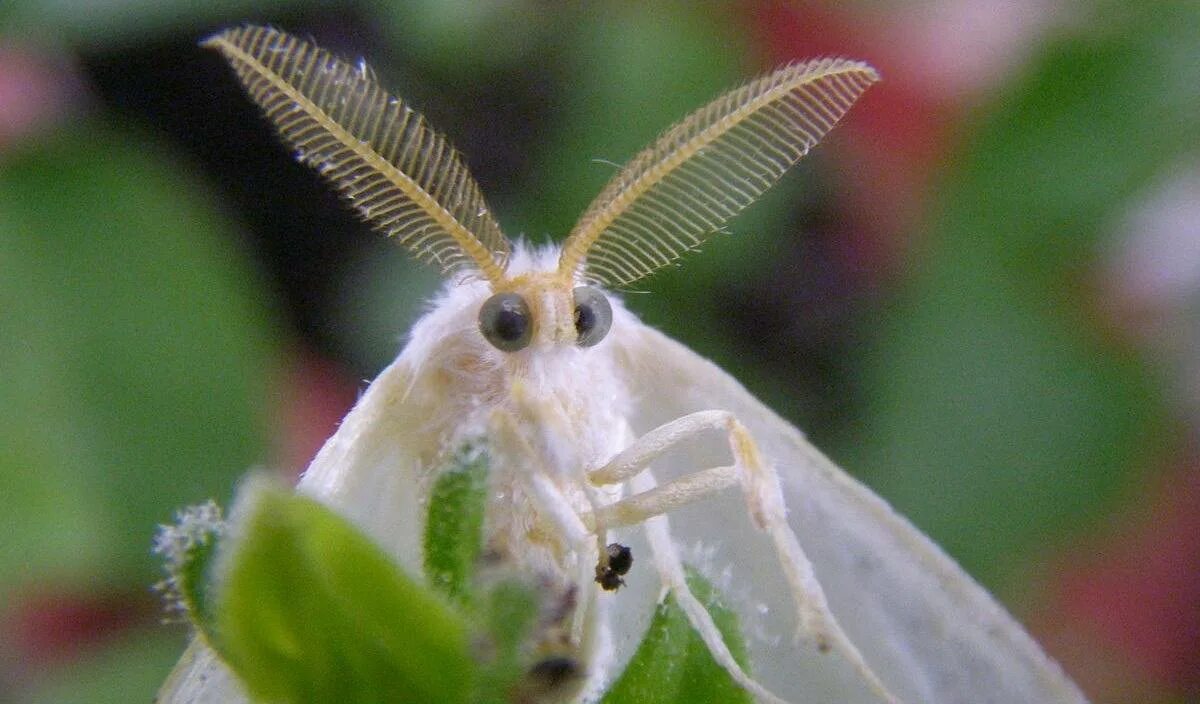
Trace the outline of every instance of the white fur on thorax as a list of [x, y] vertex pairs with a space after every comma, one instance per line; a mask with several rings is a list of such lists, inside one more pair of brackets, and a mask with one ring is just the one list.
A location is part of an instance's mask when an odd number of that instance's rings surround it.
[[[539, 571], [572, 572], [578, 559], [595, 561], [596, 555], [575, 556], [567, 545], [529, 542], [530, 535], [554, 538], [553, 531], [537, 531], [535, 511], [525, 489], [527, 479], [522, 473], [541, 472], [553, 478], [577, 512], [591, 510], [583, 485], [587, 471], [602, 465], [632, 440], [628, 419], [630, 395], [618, 373], [611, 339], [638, 321], [612, 296], [613, 326], [607, 337], [594, 347], [537, 342], [518, 352], [504, 352], [489, 344], [480, 331], [477, 318], [480, 307], [493, 292], [487, 281], [467, 275], [451, 279], [431, 302], [428, 312], [416, 323], [400, 359], [412, 369], [410, 395], [419, 398], [430, 411], [418, 433], [444, 452], [452, 452], [467, 441], [481, 439], [491, 447], [489, 508], [485, 529], [488, 541], [503, 547], [519, 562]], [[558, 262], [558, 247], [530, 248], [518, 242], [507, 267], [510, 278], [528, 272], [554, 271]], [[605, 503], [619, 498], [619, 490], [599, 493]]]
[[[641, 324], [612, 295], [613, 325], [605, 339], [592, 347], [538, 340], [517, 353], [498, 350], [483, 337], [478, 324], [479, 307], [494, 293], [488, 282], [468, 275], [452, 278], [431, 302], [428, 312], [415, 324], [398, 362], [409, 369], [411, 383], [405, 397], [427, 411], [417, 432], [424, 446], [438, 449], [422, 463], [427, 468], [416, 490], [424, 497], [440, 461], [467, 442], [478, 441], [489, 447], [489, 490], [484, 528], [485, 547], [504, 556], [515, 566], [578, 594], [579, 655], [590, 665], [586, 691], [600, 691], [613, 653], [605, 602], [597, 599], [590, 576], [599, 556], [588, 541], [571, 543], [538, 509], [529, 487], [532, 472], [550, 478], [577, 516], [623, 497], [622, 487], [593, 488], [587, 485], [587, 472], [601, 466], [634, 439], [629, 420], [631, 395], [618, 372], [614, 339]], [[518, 242], [506, 270], [510, 277], [557, 269], [558, 247], [529, 248]]]

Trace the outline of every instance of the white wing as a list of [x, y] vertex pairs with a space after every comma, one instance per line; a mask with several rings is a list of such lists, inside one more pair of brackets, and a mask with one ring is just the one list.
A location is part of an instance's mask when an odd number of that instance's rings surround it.
[[193, 637], [192, 641], [160, 689], [155, 700], [157, 704], [249, 704], [249, 699], [236, 676], [199, 637]]
[[297, 490], [325, 503], [356, 523], [411, 575], [423, 576], [421, 533], [424, 522], [419, 506], [419, 495], [425, 469], [430, 466], [439, 448], [440, 434], [429, 429], [430, 420], [439, 417], [434, 408], [444, 404], [421, 385], [414, 385], [410, 353], [406, 351], [374, 380], [343, 421], [338, 430], [324, 445], [301, 478]]
[[[423, 523], [418, 510], [418, 490], [421, 480], [422, 453], [431, 446], [431, 435], [420, 432], [435, 416], [422, 401], [430, 400], [424, 389], [410, 388], [411, 366], [403, 355], [378, 376], [311, 463], [298, 485], [298, 490], [322, 501], [357, 523], [412, 575], [423, 574], [419, 540]], [[157, 695], [158, 704], [241, 704], [250, 702], [234, 675], [199, 638], [195, 638]]]
[[[655, 330], [630, 320], [614, 341], [631, 387], [640, 393], [633, 429], [639, 434], [687, 413], [710, 408], [731, 411], [750, 429], [764, 454], [779, 472], [789, 506], [789, 521], [809, 557], [836, 618], [890, 691], [908, 702], [1085, 702], [1084, 696], [1006, 611], [939, 548], [862, 484], [854, 480], [811, 445], [798, 430], [772, 412], [717, 366]], [[713, 502], [705, 501], [671, 514], [672, 532], [694, 564], [713, 578], [739, 612], [752, 652], [751, 675], [791, 702], [858, 701], [873, 701], [852, 669], [793, 637], [797, 627], [777, 561], [768, 541], [748, 521], [745, 504], [736, 491]], [[660, 483], [692, 471], [729, 462], [724, 437], [664, 458], [653, 466]]]

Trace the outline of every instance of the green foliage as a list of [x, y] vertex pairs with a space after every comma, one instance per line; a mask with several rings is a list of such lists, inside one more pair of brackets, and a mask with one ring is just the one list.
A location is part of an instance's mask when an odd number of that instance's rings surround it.
[[499, 564], [480, 569], [487, 485], [488, 459], [486, 452], [474, 444], [468, 444], [455, 453], [438, 474], [430, 493], [425, 529], [424, 558], [426, 577], [431, 587], [451, 599], [476, 628], [475, 662], [478, 667], [472, 698], [473, 704], [504, 704], [532, 663], [531, 640], [541, 607], [539, 595], [531, 581]]
[[[523, 0], [502, 0], [490, 2], [478, 2], [471, 0], [406, 0], [402, 2], [377, 3], [373, 9], [378, 23], [409, 39], [407, 50], [417, 53], [430, 70], [443, 71], [450, 74], [485, 73], [506, 67], [528, 58], [528, 52], [542, 40], [541, 35], [554, 28], [557, 22], [553, 15], [567, 11], [567, 7], [557, 7], [555, 13], [548, 13], [536, 3]], [[487, 46], [487, 51], [478, 51], [480, 46]]]
[[108, 643], [106, 647], [92, 650], [73, 660], [62, 677], [40, 679], [24, 699], [4, 698], [5, 703], [18, 701], [24, 704], [123, 704], [150, 702], [152, 694], [159, 686], [184, 647], [183, 634], [160, 628], [147, 628], [131, 631]]
[[213, 605], [211, 598], [209, 577], [217, 550], [217, 541], [215, 535], [212, 539], [195, 544], [186, 552], [185, 567], [180, 574], [180, 593], [183, 605], [192, 622], [200, 629], [210, 635], [215, 629]]
[[211, 501], [205, 504], [188, 508], [179, 513], [175, 524], [161, 526], [155, 541], [154, 552], [164, 559], [167, 578], [156, 586], [166, 599], [168, 609], [183, 614], [209, 641], [215, 638], [214, 608], [211, 596], [212, 571], [218, 551], [219, 541], [226, 529], [218, 506]]
[[0, 29], [9, 29], [14, 35], [64, 39], [79, 44], [102, 46], [123, 42], [151, 32], [162, 32], [214, 22], [225, 22], [270, 10], [281, 10], [312, 4], [304, 0], [213, 0], [199, 3], [188, 0], [107, 0], [100, 2], [89, 0], [6, 0], [0, 7]]
[[512, 700], [510, 694], [521, 686], [523, 677], [532, 664], [530, 639], [535, 636], [536, 621], [542, 609], [541, 599], [545, 596], [538, 593], [534, 586], [521, 579], [508, 578], [481, 585], [471, 597], [475, 607], [472, 611], [473, 621], [486, 638], [475, 652], [479, 669], [472, 704], [509, 704]]
[[[693, 630], [673, 596], [669, 596], [657, 609], [647, 633], [624, 672], [602, 699], [602, 704], [619, 704], [627, 702], [642, 704], [704, 703], [723, 704], [751, 703], [754, 699], [736, 684], [725, 670], [715, 662], [698, 633]], [[746, 670], [748, 665], [745, 643], [741, 635], [736, 615], [722, 603], [722, 598], [713, 586], [695, 571], [689, 571], [688, 583], [693, 593], [711, 614], [734, 658]]]
[[88, 122], [6, 155], [0, 165], [0, 404], [0, 494], [5, 499], [0, 524], [0, 592], [23, 582], [68, 577], [93, 581], [150, 583], [157, 568], [147, 551], [147, 539], [174, 508], [207, 496], [224, 496], [235, 478], [262, 455], [265, 433], [261, 403], [266, 395], [270, 338], [266, 317], [224, 223], [202, 198], [203, 190], [169, 163], [169, 156], [143, 136]]
[[331, 511], [314, 501], [279, 488], [253, 488], [219, 576], [217, 599], [217, 648], [254, 696], [265, 701], [322, 704], [362, 702], [463, 702], [470, 691], [474, 667], [468, 652], [467, 623], [435, 595], [403, 574], [371, 541]]
[[[450, 584], [460, 585], [456, 604], [404, 575], [370, 540], [324, 505], [260, 479], [248, 481], [239, 496], [232, 527], [217, 532], [197, 529], [196, 511], [181, 513], [180, 527], [164, 529], [159, 551], [171, 558], [170, 569], [189, 603], [188, 616], [256, 700], [285, 704], [382, 701], [505, 704], [525, 700], [551, 686], [536, 675], [538, 664], [575, 661], [576, 652], [556, 650], [558, 629], [564, 628], [563, 595], [503, 563], [464, 567], [459, 549], [448, 550], [451, 580], [430, 580], [444, 592]], [[604, 698], [605, 704], [671, 704], [752, 701], [714, 660], [672, 597], [659, 606], [647, 633], [623, 674]], [[451, 522], [455, 511], [475, 512], [483, 499], [472, 485], [464, 492], [460, 481], [487, 466], [478, 453], [463, 452], [443, 483], [444, 491], [435, 491], [429, 508]], [[746, 650], [736, 618], [710, 583], [696, 573], [688, 573], [689, 586], [714, 619], [734, 657], [746, 668]], [[585, 662], [579, 670], [566, 687], [581, 684]], [[189, 578], [204, 575], [202, 586]]]
[[432, 586], [458, 602], [466, 602], [470, 584], [481, 550], [488, 463], [484, 452], [469, 446], [454, 455], [448, 467], [439, 472], [430, 494], [424, 542], [424, 558], [426, 575]]
[[1096, 515], [1129, 481], [1128, 472], [1144, 462], [1138, 454], [1165, 441], [1161, 392], [1144, 363], [1083, 323], [1089, 303], [1063, 282], [1078, 281], [1096, 258], [1096, 246], [1117, 224], [1131, 198], [1180, 158], [1179, 147], [1200, 138], [1200, 96], [1193, 48], [1200, 11], [1194, 3], [1162, 3], [1121, 11], [1122, 30], [1051, 42], [1023, 76], [985, 113], [942, 182], [940, 204], [905, 295], [887, 317], [880, 340], [871, 351], [867, 396], [872, 399], [872, 417], [856, 438], [866, 457], [846, 464], [871, 468], [870, 483], [965, 564], [966, 570], [996, 587], [1039, 542]]

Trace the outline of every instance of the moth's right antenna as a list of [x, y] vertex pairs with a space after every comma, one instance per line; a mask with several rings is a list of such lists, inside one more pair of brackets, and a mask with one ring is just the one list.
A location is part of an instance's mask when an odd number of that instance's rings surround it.
[[365, 64], [350, 64], [311, 44], [269, 27], [245, 26], [220, 32], [201, 43], [224, 54], [248, 92], [299, 157], [327, 178], [371, 225], [408, 247], [419, 260], [434, 263], [446, 271], [466, 266], [475, 267], [494, 285], [502, 281], [510, 247], [462, 159], [445, 138], [428, 127], [423, 117], [380, 87]]

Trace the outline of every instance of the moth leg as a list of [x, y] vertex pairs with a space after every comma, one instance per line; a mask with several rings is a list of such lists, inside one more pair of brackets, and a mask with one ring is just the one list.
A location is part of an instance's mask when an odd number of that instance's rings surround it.
[[[684, 567], [675, 542], [671, 536], [668, 515], [660, 514], [649, 518], [642, 524], [662, 586], [674, 595], [677, 604], [684, 613], [690, 625], [701, 638], [715, 662], [723, 668], [737, 684], [755, 697], [756, 701], [766, 704], [787, 704], [787, 702], [771, 692], [745, 672], [734, 658], [711, 614], [693, 593], [687, 583]], [[640, 494], [651, 492], [656, 488], [657, 483], [651, 471], [647, 470], [630, 478], [631, 488]]]
[[726, 432], [734, 462], [732, 466], [700, 470], [659, 486], [653, 486], [583, 516], [584, 524], [594, 530], [645, 522], [681, 507], [707, 498], [735, 485], [741, 485], [752, 520], [771, 540], [793, 599], [801, 629], [797, 636], [807, 633], [821, 652], [837, 649], [857, 670], [874, 692], [886, 702], [899, 702], [868, 665], [857, 648], [841, 628], [831, 610], [811, 563], [787, 522], [785, 503], [777, 472], [764, 461], [750, 433], [731, 413], [723, 411], [701, 411], [676, 419], [648, 432], [606, 464], [587, 475], [592, 482], [602, 485], [630, 480], [643, 473], [652, 462], [671, 448], [705, 431], [720, 430]]

